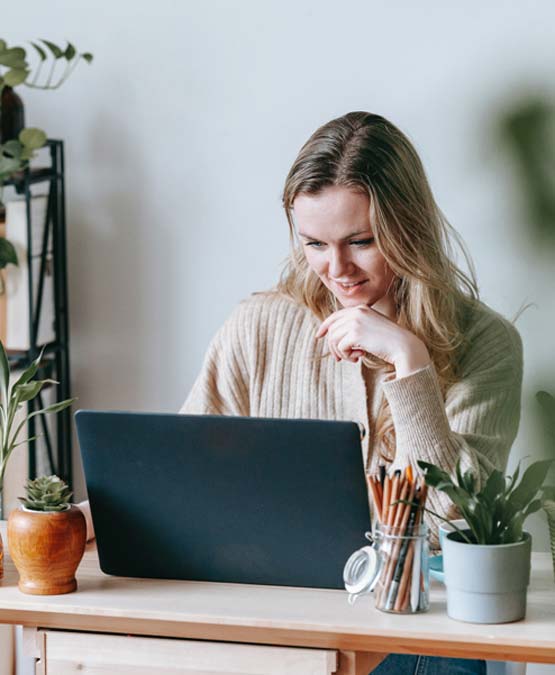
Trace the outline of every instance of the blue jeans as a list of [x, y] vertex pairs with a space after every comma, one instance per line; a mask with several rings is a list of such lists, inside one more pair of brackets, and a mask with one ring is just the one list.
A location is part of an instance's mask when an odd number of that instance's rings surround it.
[[390, 654], [377, 668], [372, 671], [372, 675], [486, 675], [486, 663], [482, 660], [474, 660], [424, 656]]

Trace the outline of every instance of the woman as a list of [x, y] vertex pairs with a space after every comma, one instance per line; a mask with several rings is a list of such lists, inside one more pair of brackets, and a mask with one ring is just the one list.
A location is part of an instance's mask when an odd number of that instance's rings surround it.
[[[522, 346], [515, 327], [478, 300], [477, 284], [457, 267], [451, 258], [450, 239], [456, 237], [435, 202], [418, 155], [406, 136], [383, 117], [364, 112], [352, 112], [319, 128], [302, 148], [287, 177], [282, 197], [293, 244], [287, 267], [274, 291], [255, 294], [238, 306], [211, 342], [201, 371], [181, 411], [185, 413], [350, 420], [359, 421], [367, 432], [363, 441], [364, 464], [371, 473], [384, 461], [396, 466], [416, 465], [418, 459], [436, 463], [452, 474], [458, 461], [482, 480], [495, 468], [504, 469], [519, 424], [522, 375]], [[390, 655], [374, 673], [486, 673], [483, 661]], [[430, 508], [448, 518], [457, 515], [445, 494], [430, 491]], [[437, 523], [431, 517], [432, 543], [436, 542]]]
[[[453, 473], [457, 461], [483, 479], [495, 468], [504, 468], [519, 424], [523, 349], [517, 332], [511, 324], [480, 302], [475, 282], [460, 270], [450, 257], [450, 239], [454, 234], [434, 201], [421, 162], [407, 137], [383, 117], [364, 112], [351, 112], [320, 127], [303, 146], [286, 179], [283, 202], [291, 233], [292, 251], [281, 279], [273, 291], [254, 294], [236, 308], [211, 342], [201, 371], [181, 411], [185, 413], [348, 420], [358, 421], [367, 433], [362, 442], [365, 465], [371, 473], [384, 461], [395, 467], [426, 459]], [[375, 673], [485, 673], [484, 662], [390, 655]], [[430, 508], [447, 518], [456, 515], [444, 493], [430, 492]], [[433, 545], [438, 524], [431, 519]]]

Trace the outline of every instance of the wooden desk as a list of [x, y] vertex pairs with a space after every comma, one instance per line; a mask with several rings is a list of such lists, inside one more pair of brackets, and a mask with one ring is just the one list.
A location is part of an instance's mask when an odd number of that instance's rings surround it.
[[[95, 664], [95, 673], [238, 673], [269, 673], [279, 675], [321, 675], [334, 673], [366, 675], [385, 653], [411, 653], [517, 661], [555, 663], [555, 587], [549, 554], [534, 554], [532, 581], [528, 597], [527, 620], [511, 624], [484, 626], [453, 621], [446, 616], [444, 587], [432, 581], [430, 612], [414, 616], [396, 616], [376, 611], [370, 595], [359, 600], [354, 607], [347, 604], [346, 592], [246, 585], [136, 579], [105, 576], [99, 569], [94, 545], [89, 545], [78, 572], [78, 591], [64, 596], [27, 596], [17, 590], [17, 572], [8, 557], [4, 577], [0, 582], [0, 623], [23, 624], [30, 647], [39, 660], [36, 672], [60, 675], [76, 671], [76, 664]], [[5, 522], [0, 527], [6, 549]]]

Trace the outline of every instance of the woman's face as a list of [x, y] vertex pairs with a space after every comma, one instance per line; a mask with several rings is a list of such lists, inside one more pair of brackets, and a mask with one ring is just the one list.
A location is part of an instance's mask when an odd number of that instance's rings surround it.
[[389, 292], [394, 275], [374, 241], [372, 225], [370, 218], [370, 200], [366, 194], [359, 193], [342, 186], [331, 186], [316, 194], [300, 193], [293, 202], [294, 221], [308, 264], [344, 308], [362, 304], [373, 307], [390, 317], [394, 318], [394, 304]]

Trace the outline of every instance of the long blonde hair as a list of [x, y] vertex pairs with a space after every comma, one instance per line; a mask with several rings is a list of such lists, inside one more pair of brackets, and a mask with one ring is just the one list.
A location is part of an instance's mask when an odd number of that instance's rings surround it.
[[[368, 195], [370, 202], [370, 217], [376, 244], [395, 275], [391, 291], [395, 300], [398, 324], [408, 329], [425, 343], [435, 366], [443, 394], [456, 377], [456, 354], [463, 341], [463, 309], [478, 299], [478, 290], [471, 261], [460, 238], [447, 221], [435, 202], [421, 162], [411, 142], [401, 131], [383, 117], [366, 112], [351, 112], [320, 127], [302, 147], [286, 179], [282, 200], [289, 224], [292, 250], [276, 289], [309, 308], [321, 320], [339, 308], [336, 299], [309, 267], [302, 248], [296, 238], [293, 217], [293, 202], [299, 193], [315, 194], [330, 186], [342, 186]], [[382, 396], [374, 433], [374, 442], [383, 458], [393, 460], [395, 452], [395, 433], [387, 401]], [[458, 243], [470, 273], [466, 274], [453, 261], [452, 240]], [[369, 356], [363, 360], [368, 367], [392, 370], [391, 366]]]

